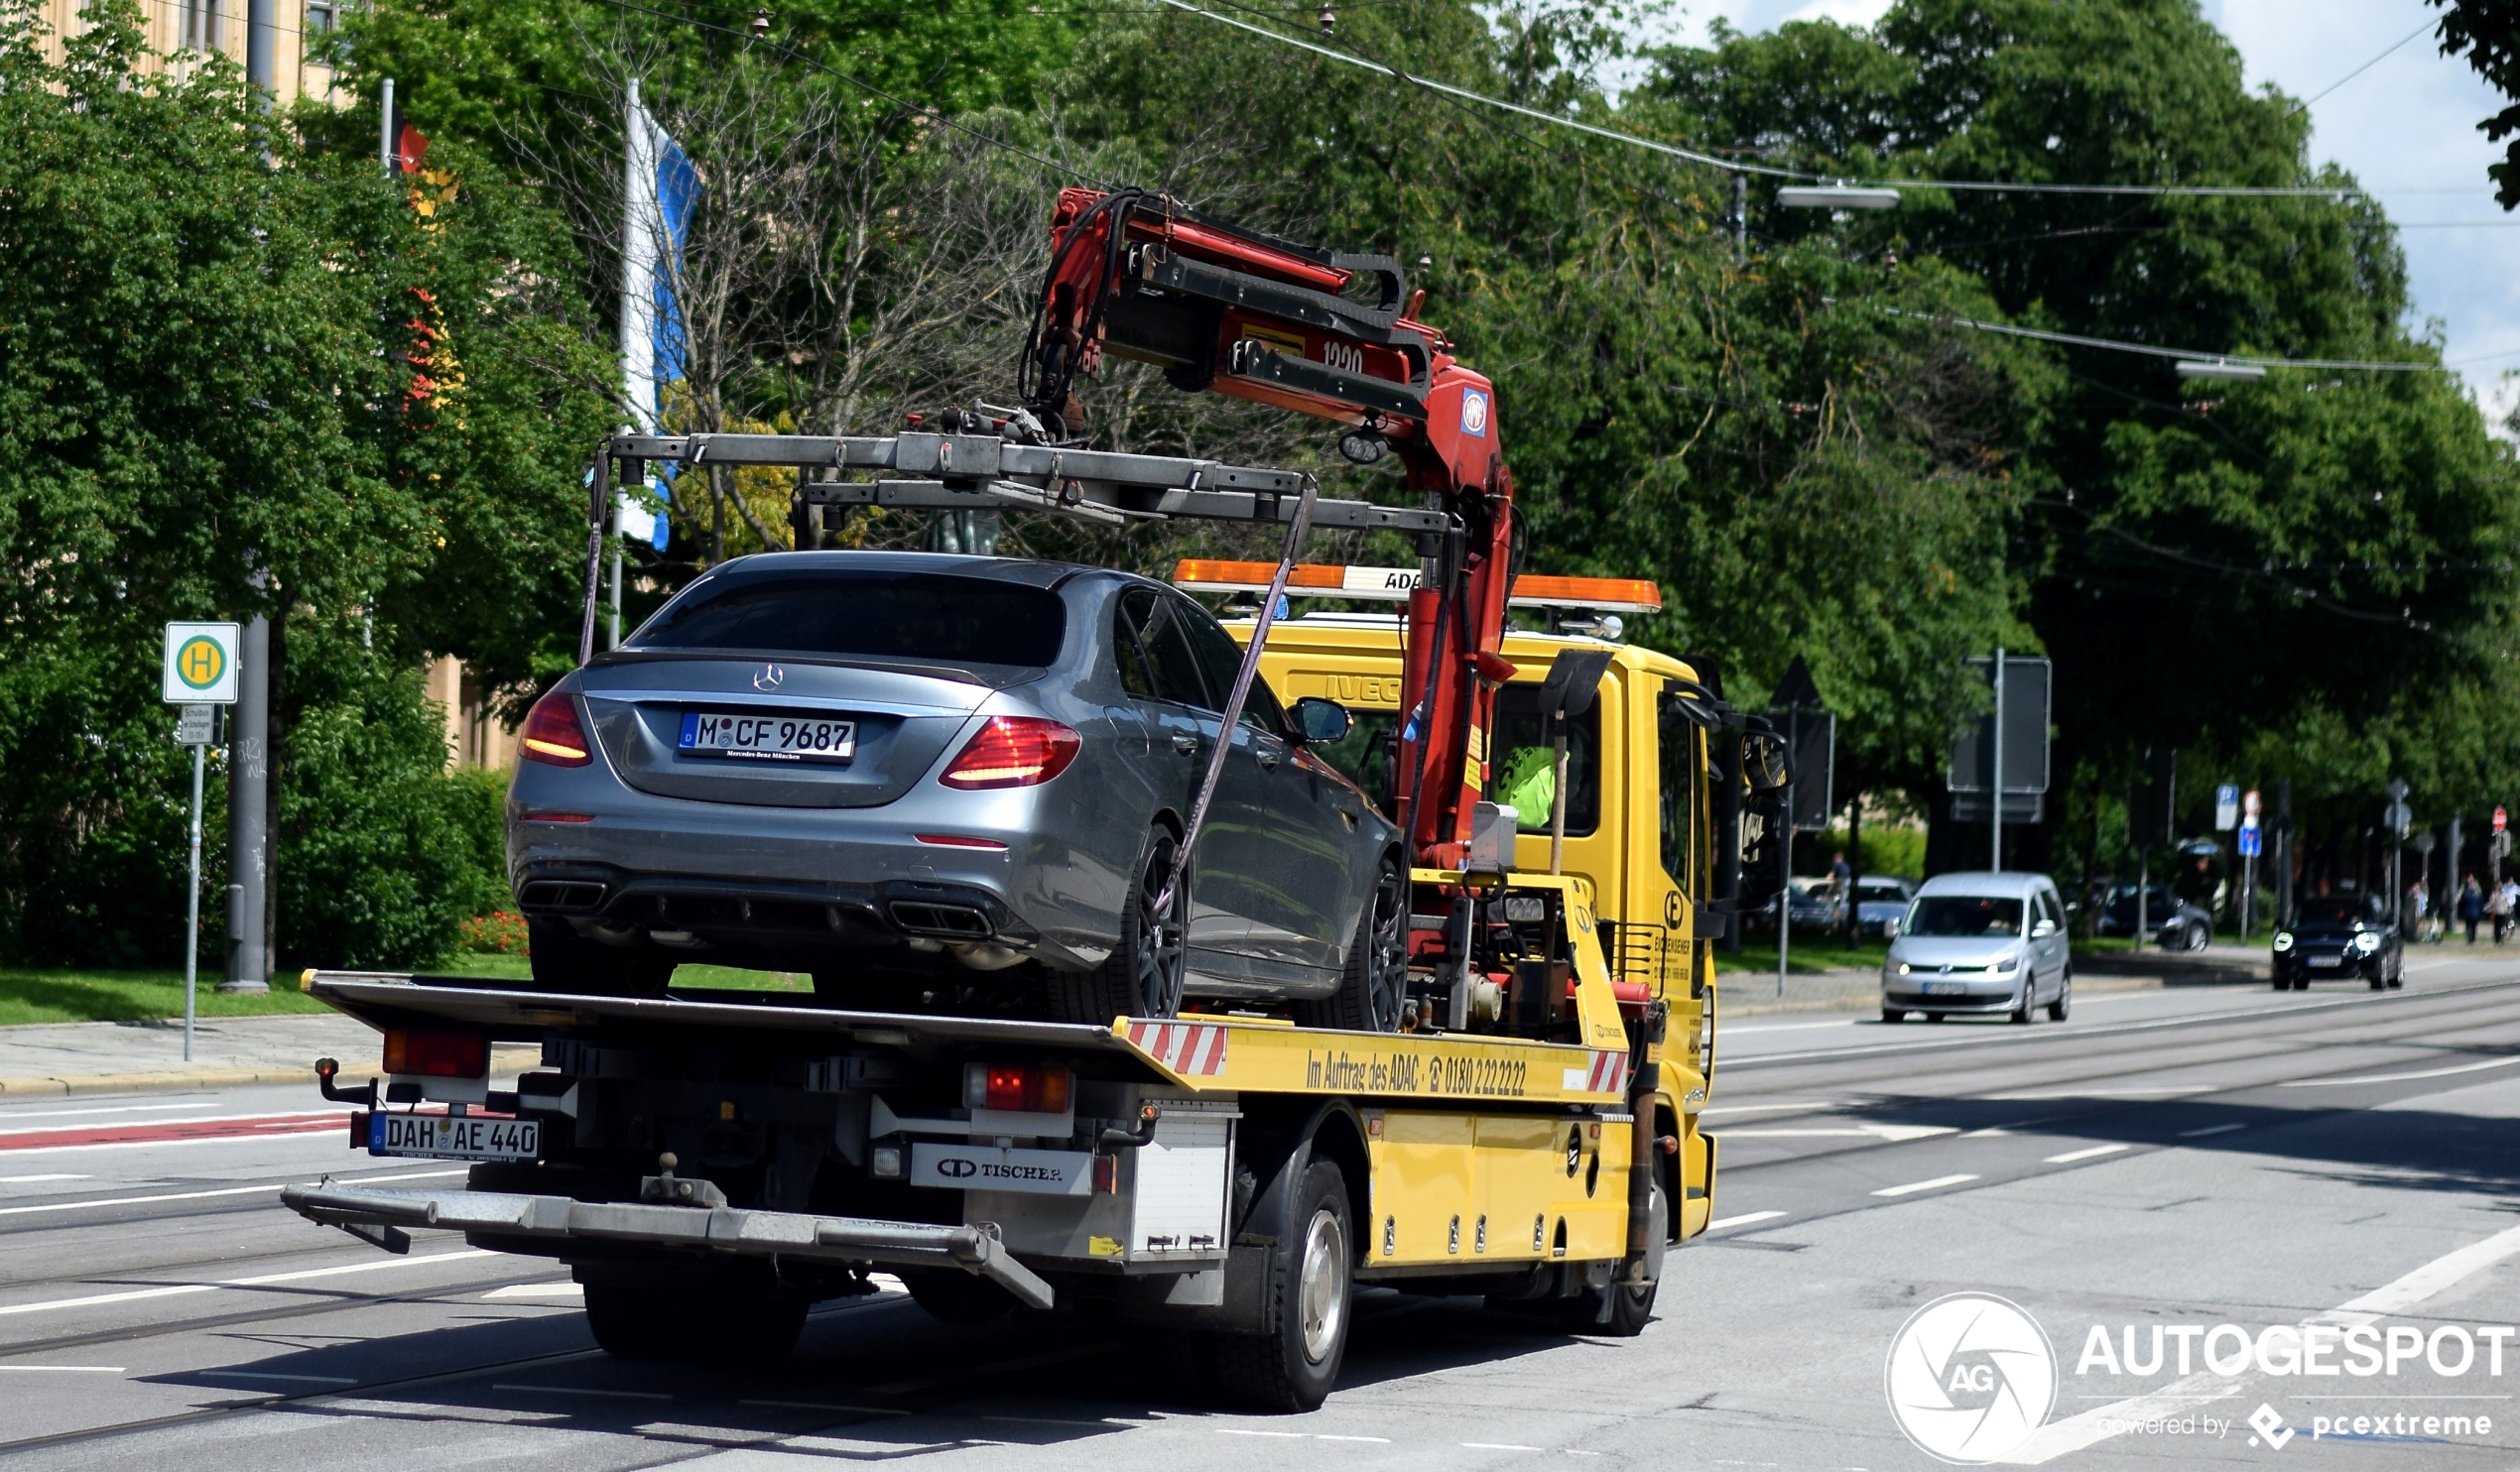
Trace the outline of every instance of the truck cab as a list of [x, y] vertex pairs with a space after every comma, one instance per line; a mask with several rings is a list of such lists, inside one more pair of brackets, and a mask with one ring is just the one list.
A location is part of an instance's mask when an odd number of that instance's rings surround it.
[[[1708, 1208], [1699, 1183], [1711, 1172], [1711, 1144], [1694, 1128], [1711, 1080], [1716, 993], [1712, 946], [1724, 920], [1707, 909], [1714, 888], [1706, 733], [1682, 706], [1690, 693], [1712, 684], [1712, 672], [1688, 661], [1592, 633], [1512, 631], [1502, 649], [1516, 671], [1498, 694], [1494, 727], [1485, 754], [1487, 799], [1516, 809], [1513, 868], [1518, 875], [1550, 875], [1555, 847], [1563, 873], [1581, 882], [1592, 895], [1602, 953], [1624, 1001], [1667, 1005], [1673, 1057], [1664, 1070], [1666, 1132], [1685, 1142], [1682, 1235], [1701, 1231]], [[1355, 720], [1347, 738], [1322, 752], [1389, 811], [1395, 733], [1401, 720], [1403, 617], [1372, 611], [1308, 610], [1274, 621], [1259, 669], [1280, 700], [1320, 696], [1346, 706]], [[1552, 843], [1556, 747], [1545, 711], [1549, 678], [1560, 660], [1583, 654], [1598, 672], [1589, 703], [1569, 700], [1566, 809], [1562, 843]], [[1552, 601], [1584, 609], [1659, 607], [1659, 595], [1649, 581], [1562, 578]], [[1239, 591], [1249, 585], [1237, 564], [1184, 562], [1173, 580], [1191, 591]], [[1228, 608], [1223, 626], [1246, 646], [1257, 622]], [[1338, 595], [1352, 596], [1366, 569], [1344, 568]]]

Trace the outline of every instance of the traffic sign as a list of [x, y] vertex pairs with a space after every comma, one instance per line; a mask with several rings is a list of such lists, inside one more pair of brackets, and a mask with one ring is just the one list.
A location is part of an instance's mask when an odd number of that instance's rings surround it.
[[2507, 814], [2504, 807], [2497, 805], [2492, 812], [2491, 825], [2493, 833], [2501, 834], [2506, 830], [2507, 822]]
[[2262, 849], [2262, 830], [2252, 822], [2241, 827], [2237, 834], [2237, 852], [2243, 858], [2260, 856]]
[[2251, 789], [2242, 794], [2242, 811], [2245, 818], [2253, 820], [2259, 816], [2262, 810], [2260, 796], [2257, 790]]
[[165, 627], [162, 698], [169, 704], [229, 704], [237, 701], [239, 625], [232, 622], [169, 622]]
[[2218, 785], [2215, 791], [2215, 809], [2214, 826], [2217, 831], [2230, 831], [2237, 826], [2239, 814], [2239, 790], [2234, 784]]
[[180, 714], [176, 738], [178, 744], [189, 746], [206, 746], [215, 744], [216, 706], [208, 703], [188, 703], [179, 707]]

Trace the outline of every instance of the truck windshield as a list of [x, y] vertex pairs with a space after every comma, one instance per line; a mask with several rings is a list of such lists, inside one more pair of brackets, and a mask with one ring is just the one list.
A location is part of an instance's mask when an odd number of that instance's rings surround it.
[[948, 665], [983, 664], [1046, 668], [1057, 661], [1065, 636], [1066, 613], [1061, 597], [1046, 589], [982, 578], [870, 569], [721, 578], [700, 583], [648, 623], [628, 642], [631, 649], [722, 650], [890, 659]]
[[1952, 937], [2014, 936], [2022, 932], [2022, 903], [2019, 899], [1950, 895], [1923, 898], [1916, 902], [1902, 932], [1911, 936]]

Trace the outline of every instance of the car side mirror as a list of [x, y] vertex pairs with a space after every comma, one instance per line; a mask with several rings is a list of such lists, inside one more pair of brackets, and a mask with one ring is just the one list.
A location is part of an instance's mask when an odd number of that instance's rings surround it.
[[1762, 797], [1782, 793], [1791, 783], [1790, 766], [1785, 739], [1773, 731], [1752, 731], [1744, 733], [1741, 745], [1742, 774], [1751, 795]]
[[1323, 697], [1303, 697], [1294, 701], [1288, 712], [1293, 735], [1306, 745], [1322, 745], [1335, 743], [1347, 735], [1353, 724], [1349, 711], [1337, 702]]
[[2030, 933], [2030, 938], [2037, 939], [2046, 937], [2055, 933], [2057, 927], [2054, 921], [2042, 919], [2035, 922]]

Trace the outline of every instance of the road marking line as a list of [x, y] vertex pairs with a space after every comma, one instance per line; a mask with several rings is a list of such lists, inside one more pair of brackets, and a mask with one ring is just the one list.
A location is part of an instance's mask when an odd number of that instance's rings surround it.
[[[126, 1197], [114, 1197], [0, 1208], [0, 1216], [53, 1212], [88, 1208], [227, 1197], [263, 1193], [276, 1194], [280, 1186], [271, 1183], [249, 1186]], [[377, 1184], [468, 1174], [468, 1168], [405, 1172], [375, 1177], [346, 1178], [334, 1183], [348, 1185]]]
[[1956, 1173], [1875, 1190], [1869, 1193], [1877, 1197], [1895, 1197], [1980, 1179], [1979, 1175], [1971, 1173]]
[[47, 1373], [103, 1374], [120, 1375], [126, 1373], [124, 1367], [78, 1366], [57, 1365], [0, 1365], [0, 1372], [29, 1373]]
[[1737, 1215], [1712, 1221], [1707, 1224], [1706, 1231], [1725, 1229], [1780, 1218], [1788, 1214], [1780, 1210], [1766, 1210]]
[[[2042, 1427], [2003, 1461], [2019, 1465], [2038, 1465], [2118, 1435], [2131, 1427], [2193, 1407], [2200, 1402], [2228, 1398], [2243, 1389], [2243, 1382], [2205, 1372], [2186, 1377], [2156, 1393], [2087, 1410]], [[2476, 1273], [2520, 1253], [2520, 1227], [2513, 1227], [2438, 1258], [2373, 1290], [2304, 1321], [2310, 1324], [2363, 1325], [2385, 1314], [2405, 1312]]]
[[10, 1156], [30, 1157], [39, 1155], [148, 1149], [163, 1149], [214, 1145], [233, 1145], [321, 1136], [342, 1137], [343, 1124], [335, 1122], [317, 1127], [273, 1131], [268, 1133], [224, 1135], [166, 1140], [126, 1141], [92, 1144], [38, 1146], [21, 1148], [1, 1146]]
[[1458, 1444], [1464, 1448], [1527, 1451], [1535, 1452], [1547, 1450], [1541, 1447], [1508, 1443], [1487, 1443], [1466, 1442]]
[[0, 1122], [27, 1119], [148, 1112], [168, 1112], [216, 1108], [215, 1102], [205, 1100], [189, 1103], [101, 1107], [74, 1109], [0, 1113]]
[[1118, 1347], [1113, 1342], [1072, 1347], [1020, 1359], [999, 1362], [953, 1373], [915, 1381], [899, 1382], [866, 1388], [873, 1394], [896, 1395], [912, 1394], [938, 1386], [982, 1376], [1035, 1368], [1107, 1352]]
[[1752, 1138], [1872, 1138], [1888, 1143], [1899, 1143], [1959, 1133], [1956, 1127], [1922, 1126], [1883, 1124], [1857, 1124], [1843, 1128], [1797, 1129], [1793, 1128], [1761, 1129], [1729, 1129], [1722, 1133], [1725, 1139]]
[[773, 1409], [785, 1409], [893, 1416], [906, 1416], [913, 1412], [899, 1408], [883, 1408], [831, 1403], [811, 1403], [780, 1400], [746, 1399], [736, 1403], [742, 1406]]
[[0, 1176], [0, 1184], [31, 1183], [91, 1179], [92, 1175], [75, 1173], [39, 1173], [31, 1174]]
[[1226, 1427], [1214, 1428], [1220, 1434], [1228, 1434], [1285, 1439], [1309, 1439], [1308, 1433]]
[[538, 1298], [554, 1298], [583, 1301], [583, 1285], [566, 1281], [550, 1283], [513, 1285], [494, 1289], [481, 1295], [484, 1300]]
[[193, 1373], [202, 1375], [245, 1380], [346, 1386], [354, 1386], [361, 1383], [355, 1378], [343, 1377], [299, 1375], [261, 1372], [251, 1372], [221, 1369], [205, 1369]]
[[2125, 1152], [2131, 1148], [2126, 1144], [2108, 1144], [2083, 1149], [2046, 1158], [2045, 1164], [2068, 1164]]
[[2466, 1073], [2520, 1064], [2520, 1057], [2507, 1057], [2465, 1064], [2414, 1071], [2347, 1077], [2284, 1081], [2277, 1085], [2283, 1087], [2344, 1086], [2416, 1080]]
[[670, 1401], [674, 1398], [668, 1393], [523, 1384], [519, 1383], [494, 1383], [491, 1389], [497, 1391], [533, 1393], [538, 1394], [651, 1401]]
[[[265, 1111], [253, 1113], [213, 1115], [182, 1120], [138, 1121], [116, 1124], [102, 1124], [90, 1127], [99, 1131], [188, 1128], [207, 1124], [254, 1124], [310, 1123], [319, 1120], [336, 1125], [346, 1121], [349, 1110], [309, 1111]], [[63, 1133], [79, 1127], [49, 1126], [30, 1130], [0, 1129], [0, 1143], [19, 1136]], [[32, 1116], [0, 1116], [0, 1126], [14, 1119]]]
[[2246, 1124], [2238, 1122], [2230, 1122], [2197, 1129], [2180, 1132], [2176, 1138], [2185, 1139], [2205, 1138], [2239, 1131], [2247, 1128]]
[[91, 1306], [280, 1285], [403, 1267], [458, 1261], [493, 1256], [488, 1250], [463, 1250], [423, 1257], [399, 1257], [329, 1268], [262, 1276], [204, 1284], [172, 1285], [56, 1300], [0, 1305], [0, 1317], [66, 1308]]
[[1701, 1110], [1701, 1117], [1735, 1113], [1772, 1112], [1799, 1110], [1829, 1110], [1837, 1107], [1833, 1101], [1813, 1101], [1813, 1102], [1715, 1106]]

